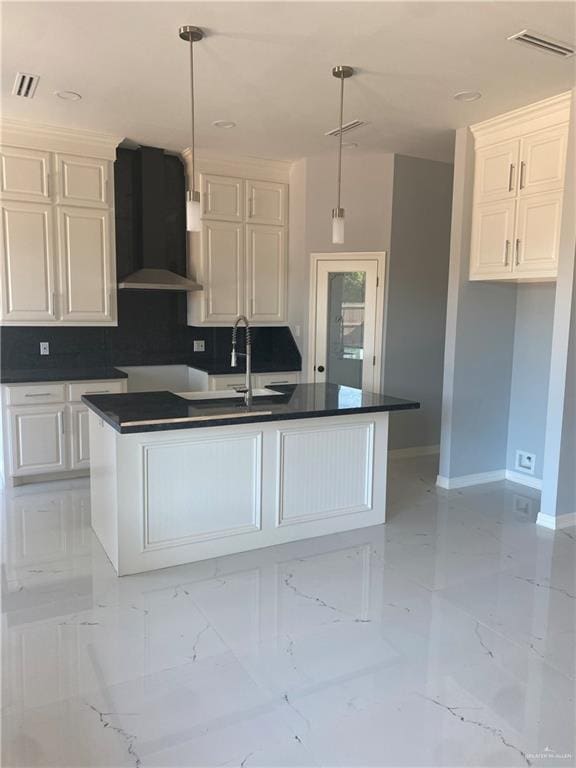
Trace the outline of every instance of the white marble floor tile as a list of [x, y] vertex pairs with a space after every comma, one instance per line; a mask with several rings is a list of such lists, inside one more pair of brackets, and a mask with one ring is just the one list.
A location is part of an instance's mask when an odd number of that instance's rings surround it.
[[2, 591], [2, 764], [8, 768], [24, 766], [146, 768], [293, 766], [575, 766], [575, 679], [576, 531], [551, 532], [537, 527], [538, 493], [510, 483], [449, 492], [435, 488], [435, 458], [392, 462], [388, 525], [118, 579], [89, 527], [89, 492], [85, 480], [8, 491], [4, 498]]

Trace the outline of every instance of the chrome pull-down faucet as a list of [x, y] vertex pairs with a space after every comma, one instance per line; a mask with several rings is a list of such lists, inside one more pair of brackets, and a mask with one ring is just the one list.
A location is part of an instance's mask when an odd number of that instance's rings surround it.
[[[237, 367], [237, 356], [246, 356], [246, 380], [245, 387], [241, 388], [236, 388], [236, 391], [244, 394], [244, 401], [247, 408], [251, 407], [253, 394], [252, 390], [251, 371], [251, 333], [248, 319], [244, 315], [240, 315], [235, 321], [232, 332], [232, 340], [231, 367]], [[246, 353], [237, 353], [236, 348], [236, 339], [238, 326], [241, 322], [245, 324], [246, 349]]]

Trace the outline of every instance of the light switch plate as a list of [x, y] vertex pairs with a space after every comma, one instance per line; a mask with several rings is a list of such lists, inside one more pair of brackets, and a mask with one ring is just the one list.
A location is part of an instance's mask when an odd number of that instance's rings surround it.
[[193, 348], [194, 352], [204, 352], [205, 350], [205, 341], [203, 340], [194, 340], [193, 344]]
[[49, 346], [49, 342], [40, 342], [40, 355], [44, 356], [45, 355], [49, 355], [50, 353]]

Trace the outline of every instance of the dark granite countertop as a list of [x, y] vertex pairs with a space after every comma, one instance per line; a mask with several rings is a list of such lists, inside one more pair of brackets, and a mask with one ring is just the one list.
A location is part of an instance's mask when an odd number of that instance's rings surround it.
[[10, 369], [3, 368], [0, 374], [0, 383], [6, 384], [13, 383], [27, 383], [57, 381], [72, 381], [118, 379], [126, 379], [128, 375], [124, 372], [112, 367], [77, 367], [69, 369], [56, 368]]
[[[168, 391], [109, 395], [91, 395], [81, 398], [88, 407], [120, 433], [131, 433], [206, 427], [331, 416], [407, 410], [420, 408], [420, 403], [332, 384], [299, 384], [273, 387], [280, 395], [255, 397], [252, 408], [248, 412], [241, 398], [188, 400]], [[251, 414], [239, 417], [235, 414]]]
[[[193, 362], [188, 364], [188, 366], [204, 372], [210, 375], [232, 375], [245, 373], [245, 358], [240, 357], [238, 361], [238, 366], [234, 368], [230, 367], [229, 360], [208, 360], [204, 363]], [[277, 361], [276, 362], [258, 361], [252, 360], [252, 373], [256, 374], [261, 373], [291, 372], [293, 371], [300, 372], [301, 366], [292, 361], [285, 362]]]

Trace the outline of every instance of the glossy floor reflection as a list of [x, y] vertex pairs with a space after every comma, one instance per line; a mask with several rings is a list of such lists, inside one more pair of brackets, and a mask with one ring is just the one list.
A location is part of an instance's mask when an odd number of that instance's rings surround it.
[[89, 493], [86, 481], [30, 487], [8, 493], [5, 500], [3, 590], [3, 766], [109, 767], [236, 766], [569, 766], [575, 765], [575, 529], [555, 533], [535, 526], [539, 494], [515, 484], [498, 484], [449, 493], [436, 488], [434, 458], [395, 461], [390, 470], [389, 524], [379, 527], [118, 579], [89, 528]]

